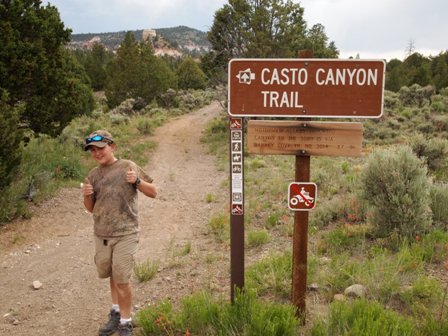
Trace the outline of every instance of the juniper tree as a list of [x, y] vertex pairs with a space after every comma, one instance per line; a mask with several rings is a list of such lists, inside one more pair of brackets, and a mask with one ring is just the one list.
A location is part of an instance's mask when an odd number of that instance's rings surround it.
[[10, 0], [0, 2], [0, 87], [9, 92], [10, 101], [12, 105], [22, 104], [24, 108], [20, 118], [22, 122], [27, 125], [35, 132], [56, 135], [76, 116], [89, 113], [93, 106], [93, 99], [88, 78], [84, 70], [66, 50], [64, 45], [70, 41], [70, 29], [65, 28], [61, 21], [56, 7], [50, 5], [42, 6], [42, 2], [38, 0]]
[[21, 155], [21, 147], [20, 145], [22, 137], [22, 133], [18, 126], [19, 122], [19, 117], [18, 108], [13, 108], [8, 102], [8, 96], [6, 91], [0, 91], [0, 191], [4, 189], [11, 182], [13, 173], [20, 163]]
[[289, 58], [297, 57], [299, 50], [312, 48], [316, 57], [337, 57], [339, 53], [333, 41], [329, 42], [322, 25], [318, 24], [308, 30], [304, 16], [304, 9], [301, 5], [290, 0], [230, 0], [224, 6], [216, 11], [213, 24], [208, 34], [208, 39], [211, 45], [211, 52], [204, 57], [205, 63], [204, 69], [207, 75], [214, 74], [219, 74], [226, 71], [227, 62], [232, 58]]
[[125, 37], [118, 50], [117, 55], [108, 65], [106, 69], [107, 74], [106, 91], [106, 95], [109, 107], [114, 107], [120, 104], [124, 100], [130, 98], [143, 98], [148, 103], [159, 96], [170, 88], [177, 88], [175, 75], [163, 59], [155, 56], [152, 46], [147, 42], [138, 43], [135, 38], [132, 32], [128, 32]]

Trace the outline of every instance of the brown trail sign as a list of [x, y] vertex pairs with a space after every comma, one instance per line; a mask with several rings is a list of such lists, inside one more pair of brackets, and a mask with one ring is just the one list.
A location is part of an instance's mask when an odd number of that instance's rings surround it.
[[229, 114], [233, 116], [247, 117], [256, 116], [277, 117], [281, 116], [298, 117], [331, 117], [379, 118], [383, 112], [383, 102], [385, 67], [385, 61], [379, 60], [302, 59], [234, 59], [229, 62], [229, 73], [228, 77], [229, 87]]
[[255, 120], [248, 121], [247, 141], [248, 145], [248, 152], [252, 154], [275, 154], [333, 156], [361, 156], [363, 134], [363, 127], [361, 123], [354, 123], [342, 122], [338, 123], [320, 122], [275, 121]]

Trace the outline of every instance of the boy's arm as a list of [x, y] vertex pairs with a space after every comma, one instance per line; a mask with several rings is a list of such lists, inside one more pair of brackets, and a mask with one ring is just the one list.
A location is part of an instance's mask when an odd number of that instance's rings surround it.
[[[127, 182], [133, 184], [134, 187], [148, 197], [153, 198], [157, 197], [157, 191], [155, 186], [152, 182], [152, 178], [151, 178], [142, 170], [137, 167], [135, 169], [130, 165], [126, 174], [126, 178]], [[136, 170], [140, 170], [142, 178], [139, 177]]]
[[135, 184], [137, 189], [138, 190], [148, 197], [155, 198], [157, 195], [157, 190], [154, 184], [151, 183], [143, 180], [141, 179], [137, 179], [141, 182], [137, 184]]
[[92, 212], [95, 204], [93, 197], [94, 193], [93, 187], [88, 178], [87, 179], [86, 177], [85, 182], [82, 186], [83, 196], [84, 205], [86, 209], [90, 212]]
[[84, 205], [86, 209], [90, 212], [93, 212], [94, 204], [94, 202], [92, 196], [88, 196], [84, 195]]

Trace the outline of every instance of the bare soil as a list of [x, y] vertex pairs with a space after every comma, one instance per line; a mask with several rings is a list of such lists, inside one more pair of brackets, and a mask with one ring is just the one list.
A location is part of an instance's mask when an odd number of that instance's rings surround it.
[[[175, 303], [182, 297], [204, 288], [223, 293], [229, 290], [229, 252], [227, 246], [217, 243], [207, 233], [207, 224], [212, 214], [225, 211], [228, 192], [223, 185], [227, 173], [216, 169], [215, 158], [207, 154], [206, 148], [200, 141], [202, 131], [207, 122], [223, 111], [217, 102], [204, 108], [180, 117], [159, 128], [151, 139], [158, 143], [157, 149], [148, 155], [147, 173], [153, 177], [158, 189], [158, 197], [154, 199], [139, 196], [141, 236], [136, 263], [148, 260], [159, 262], [159, 270], [155, 277], [147, 282], [140, 283], [133, 277], [132, 282], [134, 290], [134, 310], [159, 303], [163, 299], [171, 298]], [[68, 188], [60, 191], [57, 196], [35, 207], [31, 219], [23, 219], [0, 228], [0, 335], [96, 335], [99, 327], [105, 320], [110, 308], [108, 280], [98, 280], [93, 260], [92, 217], [84, 208], [80, 189]], [[217, 198], [212, 202], [206, 202], [206, 194], [212, 194]], [[39, 289], [34, 289], [33, 281], [39, 281], [43, 286]]]

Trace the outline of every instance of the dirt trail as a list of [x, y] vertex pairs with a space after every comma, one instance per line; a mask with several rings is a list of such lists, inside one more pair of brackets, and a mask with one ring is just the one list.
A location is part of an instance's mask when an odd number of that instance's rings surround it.
[[[0, 335], [96, 335], [99, 326], [107, 315], [110, 305], [107, 280], [98, 280], [93, 262], [92, 223], [91, 215], [83, 209], [80, 189], [63, 189], [58, 196], [36, 208], [33, 218], [21, 221], [0, 230]], [[199, 141], [204, 125], [222, 110], [217, 102], [200, 110], [178, 118], [159, 128], [153, 138], [159, 144], [157, 150], [150, 155], [146, 171], [154, 178], [159, 194], [157, 199], [139, 198], [140, 208], [141, 240], [136, 262], [141, 262], [148, 259], [160, 261], [160, 269], [155, 278], [148, 282], [140, 284], [133, 278], [135, 309], [147, 304], [156, 303], [165, 298], [178, 298], [204, 286], [222, 288], [226, 286], [228, 265], [211, 276], [210, 267], [211, 262], [223, 264], [227, 262], [227, 251], [222, 251], [205, 235], [207, 222], [213, 212], [222, 211], [228, 192], [221, 190], [226, 173], [217, 171], [213, 158], [206, 154], [205, 148]], [[218, 200], [211, 203], [204, 201], [208, 193], [218, 196]], [[36, 291], [32, 286], [35, 280], [42, 282], [42, 287]], [[179, 252], [186, 246], [191, 246], [191, 253]]]

